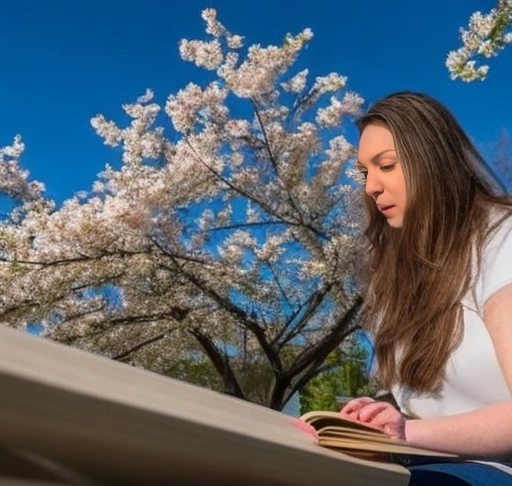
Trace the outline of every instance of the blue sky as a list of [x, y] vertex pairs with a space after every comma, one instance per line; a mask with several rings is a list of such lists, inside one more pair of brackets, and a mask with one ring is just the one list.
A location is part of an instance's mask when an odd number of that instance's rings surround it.
[[190, 81], [201, 82], [201, 71], [178, 57], [178, 43], [181, 38], [202, 38], [204, 24], [199, 14], [204, 7], [216, 7], [222, 22], [232, 31], [246, 36], [246, 43], [279, 44], [287, 32], [295, 33], [309, 26], [316, 34], [300, 61], [314, 76], [337, 71], [349, 77], [349, 87], [371, 102], [390, 92], [406, 89], [426, 92], [446, 103], [477, 143], [485, 148], [497, 140], [503, 128], [512, 133], [510, 74], [512, 66], [512, 46], [491, 62], [491, 70], [487, 81], [469, 84], [450, 80], [444, 64], [447, 51], [459, 47], [458, 30], [475, 10], [487, 10], [495, 3], [490, 0], [431, 0], [420, 2], [408, 0], [294, 0], [188, 0], [184, 2], [163, 0], [0, 0], [0, 145], [9, 144], [16, 133], [21, 133], [27, 147], [22, 161], [36, 179], [45, 182], [49, 196], [61, 201], [77, 191], [89, 189], [96, 175], [108, 161], [117, 161], [118, 155], [103, 144], [90, 125], [89, 119], [99, 112], [114, 120], [122, 115], [121, 104], [133, 101], [149, 87], [155, 91], [157, 101], [163, 101]]

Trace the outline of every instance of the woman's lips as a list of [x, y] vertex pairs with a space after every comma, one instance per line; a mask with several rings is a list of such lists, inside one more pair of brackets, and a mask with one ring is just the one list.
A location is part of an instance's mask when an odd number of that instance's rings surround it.
[[395, 206], [396, 205], [377, 205], [382, 214], [387, 215]]

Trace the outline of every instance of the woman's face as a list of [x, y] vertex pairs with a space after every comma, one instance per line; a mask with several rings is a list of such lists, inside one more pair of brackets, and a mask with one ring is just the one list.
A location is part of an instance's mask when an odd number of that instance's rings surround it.
[[394, 140], [391, 132], [384, 123], [373, 123], [366, 126], [362, 131], [359, 144], [357, 166], [365, 176], [366, 182], [366, 193], [374, 199], [378, 209], [391, 227], [398, 228], [403, 227], [403, 220], [406, 204], [406, 188], [404, 175], [396, 154]]

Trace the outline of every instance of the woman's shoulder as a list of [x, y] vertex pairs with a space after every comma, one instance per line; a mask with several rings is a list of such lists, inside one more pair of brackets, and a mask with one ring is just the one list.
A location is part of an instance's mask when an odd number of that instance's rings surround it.
[[486, 241], [486, 250], [491, 251], [504, 244], [512, 245], [512, 207], [497, 207], [491, 209], [489, 213], [489, 219], [487, 236]]
[[476, 273], [476, 278], [474, 290], [477, 307], [482, 309], [487, 299], [504, 286], [512, 282], [512, 210], [507, 208], [500, 209], [494, 211], [490, 217], [486, 241], [479, 259], [479, 269]]

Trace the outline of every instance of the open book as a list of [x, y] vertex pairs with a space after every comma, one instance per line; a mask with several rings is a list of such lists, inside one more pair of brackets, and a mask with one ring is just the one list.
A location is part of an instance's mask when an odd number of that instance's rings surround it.
[[313, 484], [352, 486], [406, 486], [409, 472], [399, 465], [358, 458], [320, 446], [296, 424], [298, 419], [231, 397], [142, 370], [0, 326], [0, 485], [141, 485], [193, 485], [202, 484], [286, 486], [309, 486]]
[[301, 416], [301, 420], [313, 427], [318, 435], [318, 441], [321, 446], [348, 454], [352, 456], [371, 460], [396, 463], [408, 466], [408, 465], [432, 462], [446, 462], [462, 460], [458, 456], [410, 446], [407, 442], [390, 437], [378, 429], [363, 423], [349, 419], [336, 412], [328, 411], [312, 411]]

